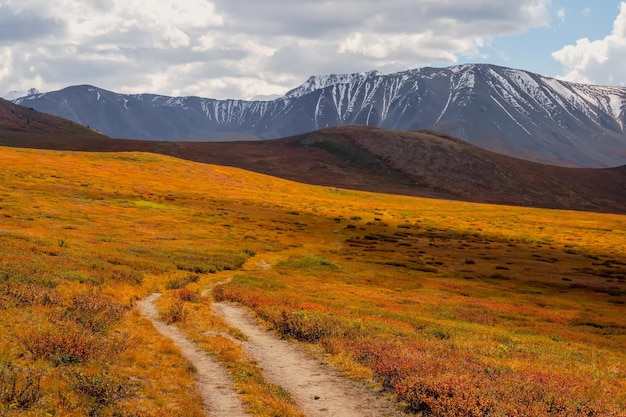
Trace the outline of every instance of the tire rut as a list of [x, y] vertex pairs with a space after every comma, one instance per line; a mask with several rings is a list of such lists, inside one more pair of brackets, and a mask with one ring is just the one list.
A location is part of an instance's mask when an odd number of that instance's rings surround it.
[[292, 343], [280, 338], [275, 334], [260, 327], [246, 308], [232, 303], [222, 302], [212, 304], [212, 311], [223, 318], [227, 324], [240, 330], [249, 339], [241, 344], [250, 356], [257, 360], [267, 380], [281, 387], [291, 394], [299, 407], [308, 417], [379, 417], [383, 416], [394, 417], [405, 416], [393, 402], [380, 393], [375, 393], [343, 377], [329, 365], [314, 359]]
[[206, 413], [212, 417], [246, 417], [241, 397], [237, 392], [227, 372], [219, 362], [203, 351], [181, 333], [176, 327], [168, 325], [160, 320], [158, 311], [154, 303], [161, 295], [155, 293], [138, 302], [137, 306], [142, 315], [151, 321], [155, 329], [164, 336], [172, 340], [182, 354], [197, 370], [197, 383], [204, 402]]

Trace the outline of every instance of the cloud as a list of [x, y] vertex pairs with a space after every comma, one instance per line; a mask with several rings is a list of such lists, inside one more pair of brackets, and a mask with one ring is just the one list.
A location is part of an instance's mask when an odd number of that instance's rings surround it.
[[33, 41], [51, 34], [62, 32], [65, 28], [64, 23], [59, 20], [42, 17], [31, 11], [27, 10], [23, 11], [18, 9], [13, 9], [7, 5], [0, 4], [0, 44], [6, 44], [11, 43], [17, 40], [26, 41], [24, 40]]
[[566, 9], [564, 8], [562, 8], [557, 11], [557, 17], [561, 22], [565, 22], [566, 14]]
[[626, 75], [623, 70], [626, 66], [626, 2], [622, 2], [619, 9], [619, 13], [614, 23], [612, 33], [600, 40], [591, 41], [587, 38], [578, 39], [574, 45], [568, 45], [559, 50], [552, 53], [552, 57], [563, 65], [565, 73], [558, 78], [576, 82], [609, 85], [626, 85]]
[[462, 60], [480, 57], [483, 45], [498, 36], [517, 34], [549, 23], [550, 0], [521, 0], [512, 4], [494, 0], [468, 0], [461, 2], [450, 0], [267, 0], [138, 0], [129, 1], [101, 0], [3, 0], [0, 12], [0, 56], [9, 57], [0, 64], [0, 85], [9, 90], [35, 88], [45, 91], [75, 84], [91, 84], [121, 92], [151, 92], [176, 95], [195, 95], [220, 98], [283, 93], [315, 74], [361, 71], [373, 69], [390, 72], [434, 64], [454, 64]]

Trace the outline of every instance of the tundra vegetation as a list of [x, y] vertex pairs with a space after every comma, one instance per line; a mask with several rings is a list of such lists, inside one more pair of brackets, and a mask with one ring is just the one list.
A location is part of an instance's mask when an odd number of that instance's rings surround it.
[[157, 291], [164, 294], [158, 303], [162, 319], [178, 327], [227, 367], [252, 416], [300, 416], [287, 392], [265, 381], [257, 365], [233, 341], [243, 336], [210, 313], [212, 299], [242, 302], [283, 336], [297, 340], [353, 378], [387, 389], [408, 412], [426, 416], [623, 416], [626, 412], [626, 216], [477, 204], [359, 192], [305, 185], [235, 169], [140, 153], [78, 153], [0, 148], [0, 415], [204, 416], [200, 395], [194, 389], [194, 368], [133, 309], [137, 299]]

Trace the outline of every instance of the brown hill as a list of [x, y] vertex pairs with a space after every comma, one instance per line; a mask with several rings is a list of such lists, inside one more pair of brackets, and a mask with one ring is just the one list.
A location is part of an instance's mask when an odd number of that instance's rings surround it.
[[626, 213], [626, 167], [607, 169], [594, 169], [566, 168], [535, 163], [487, 151], [449, 136], [427, 131], [419, 132], [394, 131], [362, 126], [343, 126], [272, 141], [229, 143], [178, 143], [160, 144], [161, 149], [155, 151], [198, 161], [232, 166], [306, 183], [381, 192], [500, 204], [607, 212]]
[[607, 169], [578, 169], [544, 165], [493, 153], [448, 136], [428, 131], [414, 132], [394, 131], [362, 126], [348, 126], [326, 129], [284, 139], [248, 142], [163, 142], [111, 139], [69, 121], [44, 114], [0, 100], [0, 145], [62, 150], [99, 151], [140, 151], [164, 154], [204, 163], [227, 165], [305, 183], [380, 192], [500, 204], [607, 212], [626, 213], [626, 167]]
[[0, 145], [32, 147], [50, 147], [52, 150], [66, 142], [68, 147], [76, 146], [82, 139], [97, 140], [108, 139], [107, 137], [95, 131], [68, 120], [37, 111], [33, 109], [17, 105], [0, 98]]

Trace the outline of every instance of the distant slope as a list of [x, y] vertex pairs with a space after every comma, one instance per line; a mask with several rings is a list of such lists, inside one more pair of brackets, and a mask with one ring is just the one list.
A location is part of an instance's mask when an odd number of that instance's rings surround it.
[[[626, 167], [615, 169], [566, 168], [535, 163], [491, 152], [464, 142], [452, 137], [434, 132], [403, 132], [355, 127], [347, 127], [339, 129], [330, 129], [324, 134], [339, 134], [352, 141], [356, 147], [367, 151], [385, 161], [387, 167], [400, 171], [412, 180], [416, 189], [421, 188], [449, 195], [456, 199], [510, 204], [514, 205], [595, 210], [610, 206], [619, 211], [626, 212]], [[320, 139], [308, 137], [308, 141], [314, 143]]]
[[416, 132], [393, 131], [361, 126], [343, 126], [272, 141], [204, 144], [196, 143], [170, 143], [164, 153], [203, 162], [228, 165], [307, 183], [390, 193], [395, 193], [478, 202], [550, 208], [626, 213], [626, 167], [608, 169], [568, 168], [539, 164], [487, 151], [454, 138], [428, 131]]
[[570, 83], [520, 70], [484, 64], [440, 68], [422, 68], [385, 75], [375, 71], [351, 74], [316, 76], [279, 98], [268, 101], [219, 100], [196, 97], [170, 97], [147, 94], [133, 95], [118, 94], [91, 86], [74, 86], [59, 91], [18, 98], [16, 102], [90, 126], [115, 137], [161, 140], [239, 140], [280, 138], [328, 127], [353, 124], [374, 126], [397, 130], [432, 129], [449, 134], [486, 149], [533, 161], [565, 166], [598, 167], [626, 165], [626, 88], [598, 86]]
[[0, 145], [32, 147], [45, 147], [49, 146], [54, 149], [59, 146], [61, 142], [66, 142], [68, 147], [75, 148], [82, 139], [99, 141], [107, 139], [112, 140], [103, 135], [74, 122], [62, 118], [39, 112], [33, 109], [17, 105], [4, 99], [0, 99]]
[[[603, 169], [566, 168], [539, 164], [490, 152], [448, 136], [426, 131], [418, 132], [393, 131], [361, 126], [348, 126], [326, 129], [288, 138], [264, 141], [222, 142], [164, 142], [110, 139], [66, 121], [21, 108], [9, 108], [8, 112], [0, 109], [0, 145], [65, 150], [98, 151], [141, 151], [169, 155], [199, 162], [230, 166], [305, 183], [378, 192], [501, 204], [606, 212], [626, 213], [626, 167]], [[31, 123], [24, 122], [24, 117], [30, 117]]]

